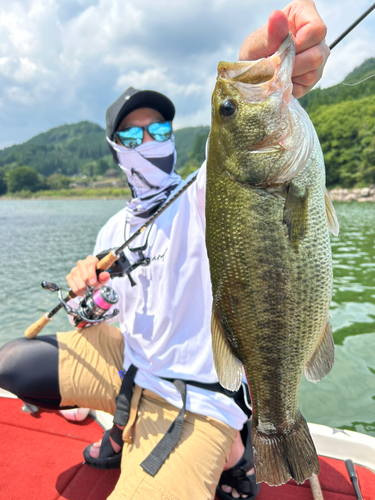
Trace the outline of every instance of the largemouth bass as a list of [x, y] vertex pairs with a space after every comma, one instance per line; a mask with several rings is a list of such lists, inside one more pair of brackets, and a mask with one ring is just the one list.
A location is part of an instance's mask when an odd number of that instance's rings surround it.
[[325, 173], [322, 152], [313, 126], [308, 116], [292, 95], [291, 77], [295, 54], [293, 39], [290, 34], [273, 56], [253, 62], [219, 63], [217, 80], [212, 99], [212, 124], [209, 139], [206, 196], [206, 238], [213, 294], [212, 339], [215, 366], [221, 385], [235, 391], [240, 385], [244, 368], [250, 388], [253, 408], [252, 431], [256, 480], [279, 486], [293, 477], [297, 483], [302, 483], [314, 473], [319, 474], [319, 462], [306, 422], [298, 407], [298, 394], [303, 371], [308, 380], [316, 383], [332, 369], [334, 357], [334, 346], [328, 314], [332, 293], [332, 269], [329, 230], [338, 235], [338, 225], [333, 206], [325, 189]]

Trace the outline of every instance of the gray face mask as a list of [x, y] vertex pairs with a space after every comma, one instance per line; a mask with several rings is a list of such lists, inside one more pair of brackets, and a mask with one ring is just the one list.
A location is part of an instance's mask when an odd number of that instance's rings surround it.
[[128, 182], [132, 189], [134, 198], [139, 198], [148, 197], [158, 193], [167, 187], [171, 182], [175, 184], [175, 178], [174, 167], [176, 160], [176, 153], [173, 135], [172, 138], [164, 142], [150, 141], [142, 144], [135, 148], [127, 148], [107, 139], [116, 160], [118, 164], [127, 176]]
[[128, 204], [126, 208], [126, 221], [130, 224], [137, 224], [142, 223], [153, 214], [162, 203], [166, 200], [170, 193], [180, 183], [181, 178], [174, 170], [174, 166], [176, 162], [176, 153], [174, 141], [174, 136], [167, 141], [162, 142], [152, 141], [147, 142], [135, 148], [127, 148], [107, 139], [115, 159], [117, 163], [127, 176], [128, 183], [132, 191], [133, 198]]

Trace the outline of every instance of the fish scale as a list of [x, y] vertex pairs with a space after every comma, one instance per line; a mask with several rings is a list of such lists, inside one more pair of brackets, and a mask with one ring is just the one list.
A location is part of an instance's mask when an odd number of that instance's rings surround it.
[[[254, 63], [220, 63], [218, 78], [213, 96], [213, 112], [208, 151], [206, 199], [206, 239], [213, 294], [212, 329], [214, 360], [220, 383], [233, 391], [240, 384], [243, 365], [249, 384], [253, 407], [252, 430], [256, 479], [272, 485], [284, 484], [292, 477], [298, 482], [303, 482], [319, 469], [318, 458], [306, 422], [298, 409], [298, 394], [303, 370], [309, 380], [316, 382], [329, 372], [333, 363], [333, 340], [328, 321], [328, 310], [332, 294], [332, 263], [328, 228], [337, 233], [338, 227], [333, 208], [325, 192], [325, 176], [323, 158], [318, 139], [308, 117], [290, 93], [291, 75], [294, 59], [293, 39], [290, 35], [274, 56]], [[257, 83], [248, 82], [249, 74]], [[275, 70], [270, 73], [270, 62]], [[246, 64], [251, 65], [250, 73]]]

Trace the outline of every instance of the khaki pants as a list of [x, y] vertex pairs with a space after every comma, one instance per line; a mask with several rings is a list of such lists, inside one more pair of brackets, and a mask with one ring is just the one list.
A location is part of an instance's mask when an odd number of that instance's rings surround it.
[[[139, 466], [164, 435], [177, 415], [179, 410], [149, 390], [143, 390], [138, 407], [135, 424], [132, 429], [132, 442], [124, 444], [120, 478], [109, 499], [114, 500], [167, 500], [212, 500], [215, 495], [215, 490], [236, 434], [236, 430], [215, 419], [186, 411], [182, 433], [176, 447], [171, 453], [155, 477], [150, 476]], [[105, 411], [113, 414], [115, 410], [115, 399], [122, 383], [118, 371], [122, 369], [123, 359], [123, 337], [118, 329], [109, 325], [103, 324], [76, 332], [58, 333], [59, 353], [59, 380], [62, 406], [75, 405]]]

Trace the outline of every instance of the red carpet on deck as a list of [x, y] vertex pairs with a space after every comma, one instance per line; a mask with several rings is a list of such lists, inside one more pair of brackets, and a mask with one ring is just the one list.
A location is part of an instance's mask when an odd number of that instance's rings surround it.
[[[15, 500], [105, 500], [113, 489], [120, 471], [101, 471], [82, 464], [82, 452], [84, 447], [101, 437], [102, 431], [99, 425], [90, 418], [81, 423], [72, 423], [52, 412], [44, 411], [34, 417], [21, 411], [22, 402], [15, 399], [0, 398], [0, 499]], [[320, 459], [321, 467], [320, 482], [323, 490], [324, 500], [355, 500], [354, 492], [346, 471], [344, 462], [323, 457]], [[287, 485], [276, 488], [263, 484], [257, 500], [313, 500], [308, 481], [303, 485], [297, 485], [291, 480]], [[364, 500], [375, 500], [375, 474], [365, 468], [356, 466]]]

